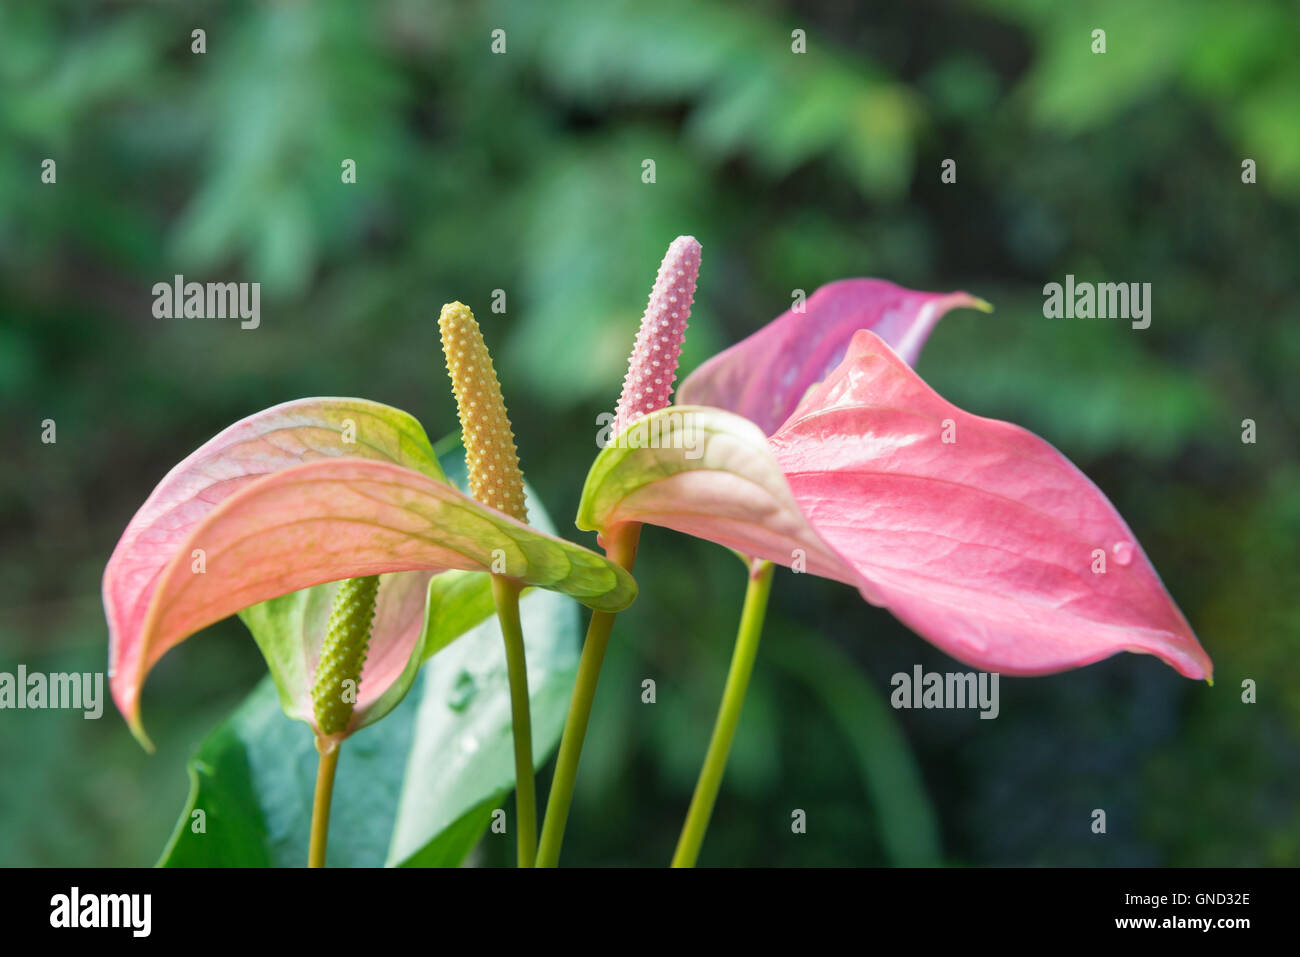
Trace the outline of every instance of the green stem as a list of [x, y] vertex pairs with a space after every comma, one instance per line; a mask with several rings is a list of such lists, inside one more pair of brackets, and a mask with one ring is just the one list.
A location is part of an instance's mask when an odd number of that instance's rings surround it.
[[525, 652], [519, 614], [519, 596], [521, 589], [517, 583], [498, 575], [492, 575], [492, 589], [505, 646], [512, 713], [512, 729], [515, 756], [518, 847], [517, 865], [522, 868], [534, 867], [537, 847], [537, 821], [529, 694]]
[[720, 707], [706, 756], [672, 862], [672, 867], [693, 867], [697, 860], [716, 800], [741, 712], [756, 657], [775, 567], [768, 561], [755, 561], [752, 565], [735, 646]]
[[308, 868], [324, 867], [334, 780], [341, 746], [341, 742], [318, 739], [319, 760], [312, 815], [309, 846]]
[[[573, 694], [563, 733], [547, 805], [537, 860], [537, 867], [557, 867], [581, 753], [601, 668], [616, 614], [597, 611], [592, 614], [581, 657]], [[612, 531], [607, 540], [606, 551], [611, 560], [630, 572], [634, 563], [641, 527], [639, 523], [628, 523]]]

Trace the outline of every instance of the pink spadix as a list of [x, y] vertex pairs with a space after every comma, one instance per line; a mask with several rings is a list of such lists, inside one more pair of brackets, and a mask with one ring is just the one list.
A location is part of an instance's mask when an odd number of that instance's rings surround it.
[[613, 428], [615, 434], [642, 416], [668, 406], [676, 377], [678, 362], [694, 296], [700, 266], [701, 246], [692, 236], [680, 236], [671, 243], [661, 263], [635, 342], [617, 409]]

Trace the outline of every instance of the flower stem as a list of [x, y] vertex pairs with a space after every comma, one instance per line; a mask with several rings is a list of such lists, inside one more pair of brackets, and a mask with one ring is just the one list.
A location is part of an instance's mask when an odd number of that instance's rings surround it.
[[512, 713], [512, 729], [515, 756], [518, 847], [517, 865], [522, 868], [534, 867], [537, 848], [537, 820], [529, 694], [525, 652], [519, 614], [519, 597], [521, 589], [518, 584], [500, 575], [492, 575], [492, 589], [505, 646]]
[[[537, 860], [537, 867], [557, 867], [577, 772], [600, 671], [616, 613], [594, 611], [590, 620], [569, 711], [567, 716], [548, 800]], [[634, 564], [641, 527], [639, 523], [629, 523], [611, 531], [606, 548], [607, 556], [629, 572]]]
[[319, 760], [312, 815], [309, 847], [308, 868], [324, 867], [333, 789], [341, 742], [317, 738]]
[[735, 646], [719, 711], [699, 778], [672, 862], [672, 867], [694, 867], [708, 826], [723, 776], [755, 661], [771, 588], [774, 566], [768, 561], [754, 561], [751, 569]]

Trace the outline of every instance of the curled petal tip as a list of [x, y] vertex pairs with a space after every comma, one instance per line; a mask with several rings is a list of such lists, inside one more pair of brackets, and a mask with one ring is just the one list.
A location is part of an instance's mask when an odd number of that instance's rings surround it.
[[151, 755], [156, 753], [156, 748], [144, 729], [137, 700], [136, 706], [127, 719], [128, 726], [133, 736], [145, 751]]

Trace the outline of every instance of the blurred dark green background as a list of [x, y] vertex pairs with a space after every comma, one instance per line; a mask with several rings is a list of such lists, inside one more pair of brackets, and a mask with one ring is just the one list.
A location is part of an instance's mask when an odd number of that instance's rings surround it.
[[[894, 671], [964, 670], [843, 586], [780, 572], [754, 683], [701, 864], [1295, 864], [1300, 858], [1300, 427], [1300, 16], [1294, 3], [1128, 2], [843, 3], [604, 2], [95, 4], [61, 1], [0, 7], [0, 429], [0, 670], [103, 670], [106, 638], [97, 589], [104, 564], [126, 521], [169, 467], [232, 420], [300, 395], [360, 395], [411, 410], [436, 438], [456, 425], [434, 321], [445, 300], [473, 306], [498, 358], [526, 472], [562, 526], [574, 512], [601, 412], [611, 410], [660, 254], [676, 234], [696, 235], [705, 255], [684, 370], [785, 310], [792, 292], [846, 276], [879, 276], [922, 290], [965, 288], [996, 303], [994, 316], [958, 312], [942, 322], [918, 369], [941, 393], [971, 411], [1021, 422], [1059, 447], [1100, 485], [1131, 524], [1217, 665], [1214, 688], [1184, 680], [1151, 657], [1126, 656], [1051, 678], [1002, 680], [1000, 717], [882, 709]], [[717, 706], [743, 588], [742, 568], [721, 549], [647, 529], [637, 570], [643, 596], [619, 622], [598, 698], [564, 858], [568, 863], [665, 864], [671, 854]], [[0, 713], [0, 864], [148, 864], [154, 862], [186, 795], [184, 757], [265, 672], [254, 645], [235, 620], [166, 657], [144, 697], [159, 754], [145, 757], [111, 707], [98, 722], [71, 712]], [[195, 280], [262, 282], [262, 325], [154, 319], [151, 286], [178, 273]], [[1042, 318], [1042, 285], [1077, 278], [1153, 284], [1152, 324]], [[1091, 809], [1107, 810], [1108, 834], [1090, 833]], [[790, 834], [793, 808], [808, 812], [807, 835]], [[57, 160], [57, 185], [39, 182], [44, 158]], [[957, 184], [940, 184], [943, 159], [957, 160]], [[645, 677], [657, 680], [658, 704], [640, 703]], [[192, 29], [206, 29], [207, 54], [191, 54]], [[1241, 183], [1242, 159], [1256, 160], [1258, 184]], [[57, 420], [57, 445], [39, 441], [45, 418]], [[1258, 682], [1258, 704], [1240, 702], [1245, 678]], [[345, 158], [357, 161], [357, 184], [339, 182]], [[506, 315], [489, 311], [493, 289], [506, 290]], [[1257, 422], [1258, 444], [1241, 443], [1244, 418]], [[1091, 53], [1093, 29], [1107, 30], [1107, 53]], [[807, 31], [807, 53], [791, 53], [793, 29]], [[488, 49], [495, 28], [506, 30], [506, 54]], [[655, 160], [657, 182], [642, 183], [642, 160]]]

